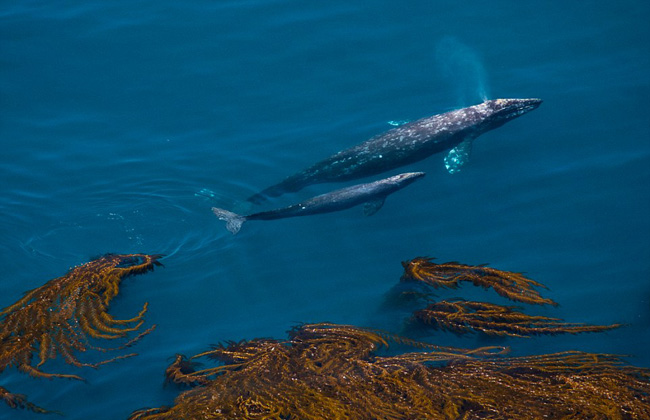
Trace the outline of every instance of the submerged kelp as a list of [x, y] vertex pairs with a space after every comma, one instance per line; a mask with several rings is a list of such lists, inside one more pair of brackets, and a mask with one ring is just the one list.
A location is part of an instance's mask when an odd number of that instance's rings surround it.
[[[94, 367], [135, 354], [122, 355], [96, 363], [82, 363], [75, 353], [90, 349], [102, 352], [126, 348], [153, 330], [153, 326], [126, 342], [113, 349], [92, 346], [90, 339], [113, 339], [124, 338], [130, 333], [139, 330], [143, 323], [147, 305], [135, 317], [124, 320], [115, 319], [107, 312], [111, 300], [118, 294], [120, 282], [127, 276], [145, 273], [159, 263], [160, 255], [132, 254], [124, 255], [108, 254], [83, 265], [74, 268], [64, 276], [49, 281], [42, 286], [27, 292], [23, 298], [0, 312], [0, 372], [11, 366], [33, 377], [83, 379], [75, 374], [45, 373], [40, 368], [46, 361], [60, 356], [68, 363], [78, 367]], [[9, 406], [25, 408], [40, 412], [45, 411], [25, 401], [23, 396], [12, 394], [0, 387], [0, 396]], [[35, 354], [39, 361], [34, 364]]]
[[43, 409], [28, 401], [27, 400], [25, 395], [12, 393], [7, 390], [6, 388], [0, 387], [0, 400], [3, 400], [9, 407], [14, 408], [20, 408], [27, 409], [33, 411], [37, 413], [59, 413], [57, 412]]
[[486, 302], [481, 302], [458, 300], [444, 300], [439, 302], [431, 303], [425, 308], [414, 312], [413, 320], [427, 325], [437, 329], [445, 330], [461, 334], [471, 332], [479, 332], [491, 335], [526, 337], [537, 335], [553, 335], [567, 333], [573, 334], [589, 332], [600, 332], [620, 327], [620, 323], [606, 326], [591, 325], [580, 323], [567, 323], [557, 318], [530, 315], [517, 311], [516, 307], [499, 305]]
[[191, 359], [207, 356], [223, 364], [216, 367], [193, 372], [188, 360], [180, 355], [167, 372], [172, 381], [197, 386], [180, 394], [173, 406], [138, 411], [131, 415], [130, 420], [199, 419], [413, 419], [544, 418], [641, 419], [650, 417], [650, 371], [624, 365], [617, 356], [570, 352], [542, 356], [507, 358], [494, 355], [500, 349], [484, 348], [472, 351], [439, 347], [426, 351], [379, 357], [376, 350], [387, 344], [385, 336], [377, 332], [344, 325], [313, 324], [294, 329], [286, 341], [262, 339], [222, 345]]
[[485, 288], [493, 288], [498, 294], [511, 300], [529, 304], [547, 304], [557, 306], [557, 303], [550, 299], [543, 298], [534, 287], [546, 287], [542, 284], [527, 278], [520, 273], [511, 272], [494, 269], [483, 265], [471, 266], [455, 262], [450, 262], [439, 264], [433, 263], [431, 258], [418, 257], [410, 261], [401, 262], [405, 270], [401, 281], [418, 281], [423, 282], [435, 288], [441, 287], [452, 288], [456, 289], [461, 281], [466, 281]]

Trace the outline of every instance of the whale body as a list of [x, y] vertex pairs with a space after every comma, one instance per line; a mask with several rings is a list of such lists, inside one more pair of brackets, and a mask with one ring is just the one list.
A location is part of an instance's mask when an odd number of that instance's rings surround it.
[[465, 162], [471, 146], [471, 141], [483, 133], [498, 127], [509, 121], [538, 107], [543, 102], [539, 99], [497, 99], [486, 101], [480, 104], [436, 115], [405, 124], [378, 135], [354, 147], [341, 151], [322, 161], [248, 198], [248, 201], [258, 204], [270, 197], [276, 197], [289, 192], [295, 192], [309, 185], [330, 182], [342, 182], [378, 174], [425, 159], [433, 154], [452, 149], [445, 162], [450, 172], [455, 172]]
[[236, 234], [244, 222], [250, 220], [270, 220], [327, 213], [347, 209], [365, 203], [364, 211], [365, 215], [372, 215], [381, 208], [387, 196], [407, 186], [426, 174], [422, 172], [414, 172], [401, 174], [366, 184], [359, 184], [317, 196], [297, 204], [278, 209], [256, 213], [244, 216], [222, 209], [213, 207], [211, 211], [221, 220], [226, 221], [226, 227], [231, 233]]

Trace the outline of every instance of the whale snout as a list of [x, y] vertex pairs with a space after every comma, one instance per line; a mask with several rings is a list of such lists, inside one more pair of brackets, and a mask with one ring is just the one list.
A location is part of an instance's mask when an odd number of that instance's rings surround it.
[[427, 175], [423, 172], [410, 172], [408, 173], [403, 173], [392, 177], [392, 181], [395, 182], [399, 184], [409, 184]]
[[541, 106], [542, 100], [538, 98], [514, 99], [498, 99], [487, 101], [483, 104], [486, 106], [487, 114], [486, 122], [496, 124], [497, 126], [533, 110]]
[[520, 101], [519, 102], [517, 106], [524, 112], [528, 112], [533, 110], [539, 107], [543, 101], [541, 99], [537, 98], [530, 98], [528, 99], [520, 99], [516, 101]]
[[404, 173], [397, 176], [401, 178], [402, 179], [417, 179], [425, 176], [427, 174], [424, 172], [410, 172], [408, 173]]

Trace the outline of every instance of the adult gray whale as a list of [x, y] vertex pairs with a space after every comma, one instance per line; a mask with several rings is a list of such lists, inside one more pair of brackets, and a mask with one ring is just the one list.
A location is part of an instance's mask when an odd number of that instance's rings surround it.
[[381, 208], [387, 196], [405, 187], [426, 174], [422, 172], [414, 172], [401, 174], [366, 184], [359, 184], [314, 197], [303, 202], [283, 208], [243, 216], [229, 211], [214, 207], [211, 209], [219, 219], [226, 221], [226, 228], [235, 235], [240, 229], [242, 224], [248, 220], [270, 220], [333, 212], [346, 209], [365, 203], [364, 211], [365, 215], [372, 215]]
[[374, 175], [425, 159], [432, 154], [452, 149], [445, 161], [448, 169], [453, 173], [467, 160], [471, 146], [471, 141], [483, 133], [498, 127], [509, 121], [538, 107], [543, 102], [539, 99], [498, 99], [486, 101], [480, 104], [425, 118], [405, 124], [378, 135], [358, 145], [340, 152], [248, 198], [248, 201], [258, 204], [270, 197], [276, 197], [288, 192], [295, 192], [311, 184], [346, 181]]

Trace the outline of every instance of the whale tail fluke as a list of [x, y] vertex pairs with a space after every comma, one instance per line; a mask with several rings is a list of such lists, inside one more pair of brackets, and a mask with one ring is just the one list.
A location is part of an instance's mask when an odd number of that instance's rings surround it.
[[215, 215], [221, 220], [226, 221], [226, 228], [233, 234], [237, 234], [240, 229], [242, 224], [246, 221], [246, 217], [237, 214], [220, 208], [213, 207], [212, 210]]

